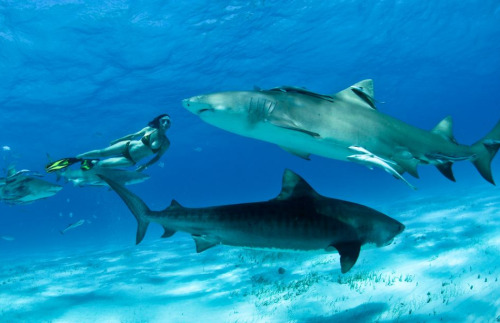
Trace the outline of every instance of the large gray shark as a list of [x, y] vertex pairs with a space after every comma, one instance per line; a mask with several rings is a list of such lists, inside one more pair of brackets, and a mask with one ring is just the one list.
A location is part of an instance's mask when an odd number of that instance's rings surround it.
[[270, 201], [198, 208], [185, 208], [173, 199], [169, 207], [162, 211], [151, 211], [141, 199], [121, 185], [109, 179], [102, 177], [122, 199], [137, 219], [138, 227], [136, 238], [136, 244], [141, 243], [150, 222], [156, 222], [163, 226], [165, 231], [162, 237], [168, 237], [179, 231], [190, 233], [195, 241], [197, 253], [220, 244], [258, 249], [272, 249], [294, 251], [310, 251], [331, 252], [337, 250], [340, 255], [341, 269], [342, 273], [349, 271], [358, 258], [362, 245], [372, 243], [379, 247], [389, 244], [393, 238], [404, 230], [403, 224], [375, 210], [355, 203], [324, 197], [317, 193], [301, 177], [287, 169], [283, 176], [283, 185], [281, 193]]
[[23, 170], [18, 172], [9, 171], [9, 176], [0, 179], [0, 200], [1, 200], [9, 204], [26, 204], [41, 199], [47, 198], [53, 196], [62, 189], [62, 186], [48, 182], [40, 178], [41, 175], [27, 170]]
[[291, 87], [281, 87], [268, 90], [225, 92], [197, 96], [183, 100], [183, 106], [206, 122], [222, 129], [241, 135], [277, 144], [287, 151], [306, 159], [312, 154], [334, 159], [357, 162], [370, 167], [380, 167], [397, 178], [403, 179], [402, 175], [405, 171], [418, 178], [417, 165], [422, 164], [435, 165], [445, 177], [453, 181], [452, 164], [457, 161], [470, 160], [486, 180], [494, 184], [490, 164], [500, 145], [500, 121], [489, 134], [471, 146], [459, 145], [452, 135], [452, 121], [450, 117], [445, 118], [432, 131], [425, 131], [405, 123], [376, 110], [372, 80], [363, 80], [338, 93], [331, 95], [322, 95], [299, 88]]

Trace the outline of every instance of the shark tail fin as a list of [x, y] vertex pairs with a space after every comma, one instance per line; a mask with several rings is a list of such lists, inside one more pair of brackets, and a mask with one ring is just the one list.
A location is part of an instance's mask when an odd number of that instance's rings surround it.
[[122, 185], [102, 175], [98, 174], [98, 176], [108, 184], [120, 197], [125, 203], [135, 217], [138, 223], [136, 238], [136, 244], [139, 244], [143, 239], [147, 230], [148, 226], [150, 222], [146, 217], [152, 212], [144, 202], [136, 195], [127, 189]]
[[477, 157], [472, 161], [475, 166], [484, 179], [491, 183], [495, 185], [492, 175], [491, 170], [491, 162], [500, 147], [500, 121], [498, 121], [493, 130], [489, 133], [483, 138], [474, 144], [472, 147], [476, 153]]

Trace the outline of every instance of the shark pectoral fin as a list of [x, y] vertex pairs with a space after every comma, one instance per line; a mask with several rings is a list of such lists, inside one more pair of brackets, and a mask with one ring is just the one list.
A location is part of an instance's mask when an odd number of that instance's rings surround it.
[[279, 147], [286, 151], [294, 155], [304, 159], [306, 160], [310, 160], [310, 153], [297, 150], [282, 146]]
[[278, 127], [294, 131], [302, 132], [303, 133], [309, 135], [313, 137], [319, 137], [321, 136], [317, 133], [303, 129], [297, 126], [292, 122], [291, 121], [279, 120], [270, 120], [269, 122], [274, 125]]
[[170, 229], [164, 226], [163, 229], [164, 227], [164, 232], [162, 236], [160, 237], [162, 238], [166, 238], [170, 237], [175, 234], [176, 231]]
[[436, 165], [437, 168], [445, 177], [454, 182], [456, 181], [454, 175], [452, 171], [452, 167], [453, 163], [451, 162], [447, 162], [447, 163]]
[[344, 273], [348, 272], [352, 268], [356, 262], [359, 256], [361, 245], [360, 241], [354, 241], [350, 242], [345, 242], [333, 244], [328, 247], [334, 246], [340, 254], [341, 272]]
[[199, 253], [200, 253], [208, 249], [217, 245], [218, 243], [208, 240], [205, 238], [201, 236], [197, 235], [192, 235], [193, 238], [195, 242], [196, 248], [196, 252]]

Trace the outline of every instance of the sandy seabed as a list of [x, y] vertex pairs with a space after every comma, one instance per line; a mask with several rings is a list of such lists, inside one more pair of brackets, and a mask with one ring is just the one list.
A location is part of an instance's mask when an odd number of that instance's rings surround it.
[[2, 261], [0, 276], [0, 322], [345, 322], [500, 322], [500, 197], [496, 189], [465, 196], [421, 197], [386, 205], [379, 209], [406, 224], [406, 230], [388, 247], [363, 249], [357, 263], [349, 273], [341, 275], [338, 254], [317, 255], [260, 251], [221, 246], [196, 254], [192, 240], [186, 234], [178, 233], [173, 238], [159, 240], [124, 249], [94, 252], [63, 257], [44, 257], [20, 261]]

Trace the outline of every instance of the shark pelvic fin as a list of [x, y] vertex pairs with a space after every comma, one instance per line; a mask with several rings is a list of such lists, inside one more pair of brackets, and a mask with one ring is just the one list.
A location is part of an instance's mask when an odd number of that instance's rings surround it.
[[356, 262], [359, 256], [361, 245], [360, 241], [354, 241], [350, 242], [338, 243], [331, 245], [340, 253], [341, 272], [344, 273], [348, 272], [352, 268]]
[[399, 165], [404, 171], [409, 173], [411, 175], [416, 178], [419, 178], [417, 167], [419, 163], [420, 162], [416, 159], [412, 158], [413, 159], [400, 159], [396, 160], [397, 165]]
[[163, 225], [164, 231], [164, 232], [162, 236], [160, 237], [162, 238], [166, 238], [170, 237], [174, 234], [175, 234], [176, 231], [170, 229], [164, 226]]
[[296, 150], [294, 149], [282, 146], [279, 147], [286, 151], [294, 155], [306, 160], [310, 160], [310, 153]]
[[285, 200], [291, 198], [291, 197], [308, 196], [312, 194], [317, 194], [311, 186], [301, 177], [292, 171], [288, 169], [286, 169], [283, 175], [282, 182], [282, 189], [280, 193], [276, 198], [278, 200]]
[[451, 142], [456, 143], [456, 141], [453, 135], [453, 130], [452, 132], [453, 124], [451, 116], [448, 116], [438, 123], [439, 124], [430, 131], [433, 133], [439, 135], [443, 137]]
[[195, 242], [196, 248], [196, 252], [199, 253], [200, 253], [208, 249], [217, 245], [218, 243], [208, 240], [205, 238], [201, 236], [197, 235], [192, 235], [193, 238]]
[[445, 177], [454, 182], [456, 181], [454, 175], [452, 171], [452, 167], [453, 163], [451, 162], [447, 162], [442, 164], [436, 165], [437, 168]]

